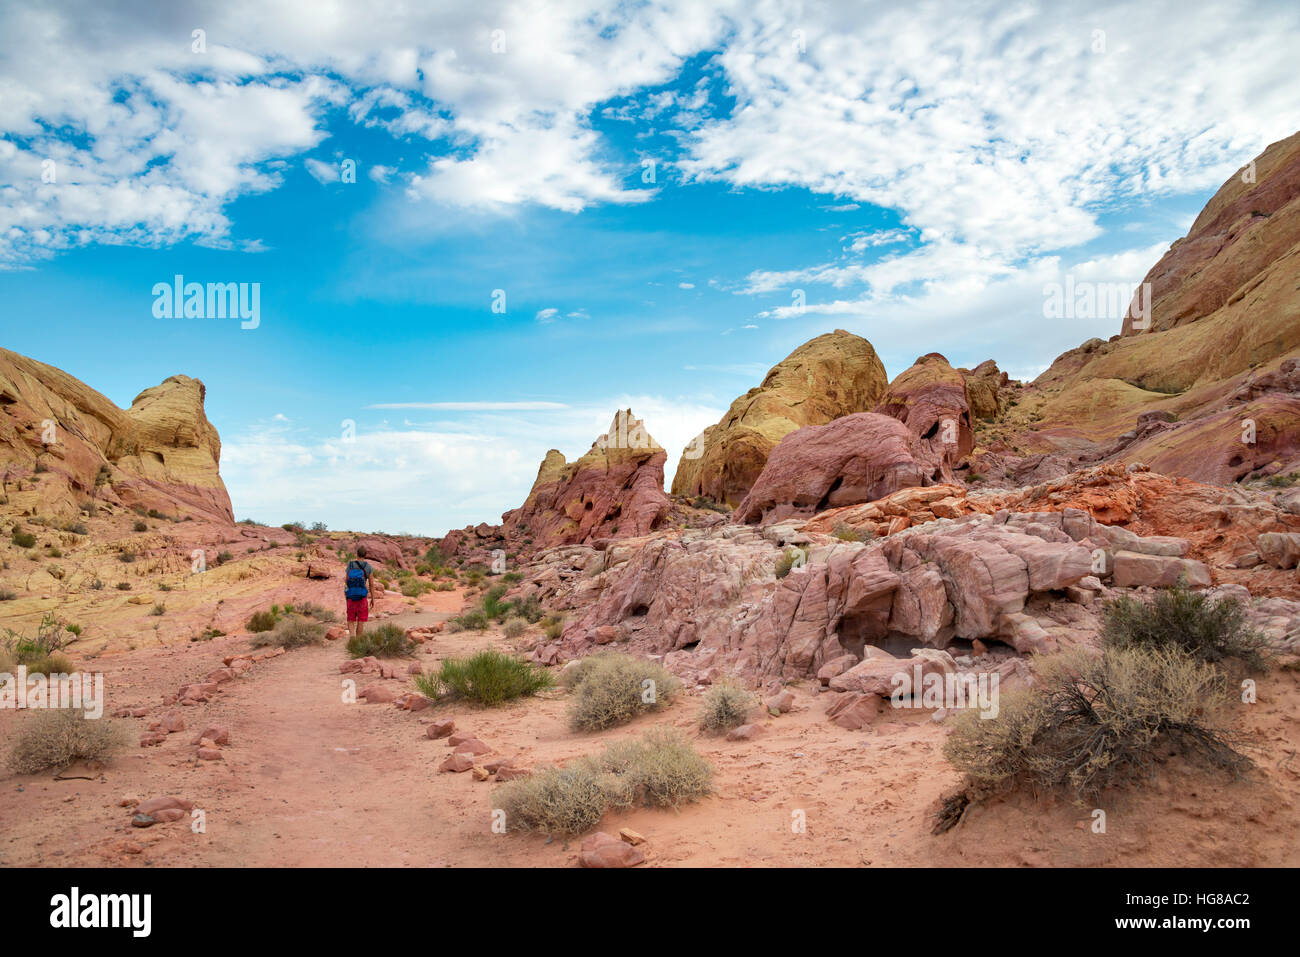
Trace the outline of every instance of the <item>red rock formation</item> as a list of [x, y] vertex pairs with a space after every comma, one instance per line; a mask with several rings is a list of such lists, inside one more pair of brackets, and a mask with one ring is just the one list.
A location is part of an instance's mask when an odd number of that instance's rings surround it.
[[810, 515], [830, 507], [874, 500], [904, 487], [923, 485], [927, 479], [923, 464], [913, 456], [914, 438], [906, 425], [892, 417], [866, 412], [845, 416], [823, 426], [807, 426], [786, 436], [773, 450], [755, 484], [736, 511], [737, 522], [770, 522], [794, 515]]
[[534, 548], [589, 542], [596, 539], [643, 535], [656, 528], [672, 506], [662, 487], [666, 454], [628, 409], [617, 412], [608, 433], [600, 436], [589, 451], [575, 462], [567, 463], [561, 453], [552, 449], [545, 457], [525, 504], [503, 515], [502, 534], [511, 538], [532, 538]]
[[881, 396], [887, 382], [884, 368], [869, 341], [839, 329], [806, 342], [770, 370], [761, 384], [735, 400], [721, 421], [707, 429], [700, 440], [684, 452], [673, 478], [673, 494], [691, 497], [702, 495], [734, 507], [744, 498], [764, 468], [770, 451], [788, 434], [806, 425], [821, 425], [848, 414], [869, 411]]
[[928, 476], [931, 481], [952, 481], [952, 467], [974, 449], [971, 413], [965, 378], [938, 353], [931, 353], [917, 359], [915, 363], [893, 381], [874, 411], [896, 418], [906, 424], [913, 437], [917, 457], [932, 468]]

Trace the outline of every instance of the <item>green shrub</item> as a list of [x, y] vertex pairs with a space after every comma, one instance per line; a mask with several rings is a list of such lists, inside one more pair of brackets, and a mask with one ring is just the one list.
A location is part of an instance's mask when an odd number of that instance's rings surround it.
[[258, 633], [268, 632], [274, 629], [280, 618], [278, 606], [274, 606], [269, 610], [261, 610], [254, 612], [246, 622], [245, 627], [249, 632]]
[[324, 625], [296, 615], [288, 615], [277, 622], [273, 630], [255, 634], [250, 640], [252, 647], [282, 646], [287, 649], [322, 643], [324, 639], [325, 629]]
[[748, 713], [757, 703], [757, 697], [741, 687], [725, 684], [716, 684], [711, 687], [701, 700], [699, 727], [703, 732], [712, 733], [731, 730], [744, 724]]
[[1250, 763], [1234, 749], [1232, 735], [1221, 721], [1232, 695], [1223, 673], [1172, 645], [1109, 647], [1100, 656], [1081, 649], [1040, 659], [1038, 682], [1032, 689], [1000, 695], [998, 716], [982, 719], [977, 709], [959, 711], [943, 752], [950, 762], [965, 774], [977, 797], [1022, 783], [1042, 789], [1069, 788], [1080, 802], [1094, 797], [1106, 787], [1131, 783], [1149, 774], [1173, 752], [1185, 753], [1213, 767], [1239, 772]]
[[1213, 663], [1236, 658], [1251, 668], [1264, 668], [1270, 655], [1266, 637], [1247, 626], [1246, 610], [1236, 598], [1213, 599], [1204, 593], [1189, 589], [1181, 582], [1172, 588], [1159, 590], [1149, 603], [1126, 596], [1104, 603], [1102, 638], [1106, 646], [1119, 648], [1176, 646], [1201, 660]]
[[118, 559], [124, 563], [133, 563], [136, 559], [136, 552], [125, 550], [118, 553]]
[[583, 659], [577, 664], [569, 667], [563, 677], [564, 683], [572, 689], [573, 696], [569, 710], [570, 725], [576, 730], [597, 731], [628, 722], [639, 715], [663, 707], [680, 687], [680, 682], [657, 664], [617, 652], [602, 652]]
[[493, 620], [501, 620], [510, 609], [509, 604], [502, 601], [507, 589], [504, 584], [497, 584], [488, 589], [482, 597], [480, 607], [486, 617]]
[[18, 774], [32, 774], [51, 769], [62, 769], [76, 761], [103, 761], [126, 745], [128, 736], [125, 727], [107, 718], [87, 719], [82, 710], [66, 709], [49, 709], [32, 712], [19, 724], [8, 760], [9, 769]]
[[34, 547], [36, 543], [36, 538], [34, 534], [15, 530], [12, 535], [13, 544], [22, 549], [29, 549]]
[[554, 679], [550, 673], [519, 658], [493, 650], [483, 650], [467, 658], [449, 658], [444, 660], [436, 672], [428, 672], [416, 677], [415, 682], [423, 694], [431, 699], [446, 698], [474, 701], [487, 707], [553, 687]]
[[371, 656], [382, 658], [409, 657], [414, 654], [416, 643], [405, 635], [405, 631], [399, 626], [389, 623], [385, 623], [350, 638], [345, 647], [350, 658], [360, 658]]
[[458, 616], [449, 619], [447, 626], [448, 630], [454, 632], [468, 630], [475, 630], [482, 631], [487, 629], [491, 622], [485, 613], [480, 609], [476, 609]]
[[133, 531], [138, 533], [148, 531], [148, 526], [146, 521], [138, 520], [133, 523]]
[[507, 615], [512, 615], [520, 617], [530, 624], [534, 624], [540, 621], [546, 615], [536, 595], [530, 595], [523, 599], [515, 599], [507, 603], [508, 608]]
[[562, 635], [564, 624], [564, 620], [562, 616], [554, 613], [546, 616], [542, 622], [542, 631], [549, 640], [556, 640]]
[[296, 613], [305, 617], [309, 617], [322, 622], [333, 623], [339, 621], [336, 613], [316, 603], [310, 602], [304, 602], [293, 606], [286, 605], [284, 610]]
[[800, 563], [805, 560], [805, 553], [797, 548], [791, 547], [784, 550], [781, 556], [777, 561], [775, 569], [775, 577], [782, 580]]
[[122, 591], [127, 591], [131, 590], [131, 584], [125, 581], [117, 582], [116, 589]]

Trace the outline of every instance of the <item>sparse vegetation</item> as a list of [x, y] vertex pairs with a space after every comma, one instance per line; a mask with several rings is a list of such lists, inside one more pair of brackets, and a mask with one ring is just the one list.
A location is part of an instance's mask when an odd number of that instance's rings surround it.
[[571, 688], [573, 695], [569, 711], [570, 724], [575, 730], [596, 731], [626, 723], [639, 715], [663, 707], [680, 688], [680, 682], [658, 664], [617, 652], [602, 652], [583, 659], [566, 670], [562, 677], [565, 686]]
[[253, 633], [259, 633], [268, 632], [274, 629], [280, 618], [279, 606], [272, 606], [272, 609], [255, 611], [245, 623], [245, 629]]
[[775, 567], [775, 577], [782, 580], [796, 567], [800, 567], [805, 557], [802, 550], [792, 547], [784, 550]]
[[287, 649], [322, 643], [324, 639], [325, 629], [324, 625], [297, 615], [287, 615], [279, 620], [272, 630], [255, 634], [250, 640], [253, 647], [282, 646]]
[[835, 525], [833, 532], [834, 537], [842, 541], [851, 542], [862, 542], [867, 541], [875, 537], [874, 532], [869, 531], [856, 528], [842, 522]]
[[612, 743], [598, 754], [578, 760], [563, 768], [546, 768], [529, 777], [507, 783], [497, 792], [497, 805], [505, 810], [510, 829], [565, 835], [580, 834], [596, 826], [608, 809], [641, 804], [654, 807], [676, 807], [707, 795], [712, 789], [713, 769], [677, 729], [655, 729], [638, 739]]
[[19, 774], [33, 774], [52, 769], [62, 769], [76, 761], [103, 761], [126, 745], [128, 736], [124, 726], [107, 718], [92, 720], [85, 718], [83, 711], [71, 709], [49, 709], [32, 712], [19, 724], [8, 760], [10, 770]]
[[153, 606], [153, 607], [150, 613], [153, 616], [160, 617], [166, 614], [166, 608], [164, 604], [158, 603]]
[[511, 616], [506, 619], [503, 624], [503, 632], [506, 638], [513, 640], [519, 638], [526, 630], [528, 624], [524, 618], [517, 616]]
[[1245, 610], [1236, 598], [1214, 599], [1202, 592], [1193, 591], [1180, 582], [1172, 588], [1159, 590], [1149, 603], [1126, 595], [1104, 604], [1102, 642], [1109, 647], [1123, 648], [1132, 646], [1154, 648], [1176, 646], [1202, 661], [1213, 663], [1234, 659], [1253, 669], [1262, 669], [1268, 661], [1269, 650], [1266, 638], [1248, 626]]
[[973, 798], [1022, 784], [1044, 789], [1067, 788], [1082, 802], [1110, 785], [1128, 784], [1147, 775], [1173, 751], [1190, 755], [1210, 766], [1237, 772], [1249, 763], [1233, 746], [1233, 737], [1220, 720], [1231, 697], [1227, 681], [1220, 671], [1171, 644], [1109, 647], [1100, 656], [1083, 649], [1040, 659], [1038, 683], [1032, 689], [1002, 694], [998, 716], [983, 719], [975, 709], [960, 712], [943, 751], [951, 763], [967, 775]]
[[544, 634], [548, 640], [557, 640], [563, 632], [564, 622], [563, 616], [557, 613], [553, 613], [546, 616], [542, 621], [542, 629]]
[[133, 523], [133, 531], [138, 533], [148, 531], [148, 526], [146, 522], [142, 520], [138, 520]]
[[360, 658], [370, 656], [382, 658], [409, 657], [413, 655], [416, 643], [406, 635], [402, 628], [389, 622], [350, 638], [345, 647], [350, 658]]
[[748, 713], [757, 703], [757, 697], [749, 691], [735, 685], [723, 684], [714, 684], [701, 700], [699, 725], [701, 731], [707, 733], [716, 733], [733, 729], [744, 724]]
[[519, 658], [493, 650], [483, 650], [467, 658], [447, 658], [436, 671], [428, 671], [416, 677], [415, 682], [422, 694], [431, 699], [445, 698], [474, 701], [487, 707], [553, 687], [554, 679], [550, 673]]
[[34, 534], [15, 528], [12, 534], [12, 541], [14, 545], [21, 549], [29, 549], [35, 547], [36, 543], [36, 538]]

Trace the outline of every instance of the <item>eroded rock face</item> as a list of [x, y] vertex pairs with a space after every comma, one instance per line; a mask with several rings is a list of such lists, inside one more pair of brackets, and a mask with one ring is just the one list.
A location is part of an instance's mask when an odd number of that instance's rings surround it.
[[645, 535], [657, 527], [672, 505], [663, 488], [663, 471], [667, 455], [629, 409], [617, 411], [609, 432], [599, 437], [588, 452], [571, 464], [556, 450], [548, 452], [525, 504], [503, 515], [502, 536], [530, 536], [538, 548], [589, 542], [596, 539]]
[[872, 410], [888, 384], [884, 367], [868, 340], [839, 329], [806, 342], [768, 372], [761, 385], [735, 400], [723, 419], [708, 429], [694, 447], [685, 450], [674, 477], [672, 493], [690, 497], [702, 495], [734, 507], [745, 497], [765, 467], [769, 454], [785, 436], [807, 425], [823, 425], [842, 416]]
[[230, 500], [219, 474], [220, 439], [204, 412], [205, 389], [201, 381], [177, 374], [138, 395], [128, 410], [121, 409], [82, 382], [53, 367], [0, 348], [0, 454], [8, 483], [40, 471], [41, 479], [33, 484], [42, 511], [73, 511], [92, 497], [119, 504], [158, 510], [168, 515], [201, 517], [224, 523], [234, 522]]
[[810, 515], [830, 507], [872, 501], [903, 488], [925, 484], [927, 476], [913, 454], [913, 436], [906, 424], [895, 418], [873, 413], [847, 415], [823, 426], [806, 426], [786, 436], [773, 450], [755, 484], [736, 511], [735, 518], [742, 522], [769, 522], [795, 515]]
[[916, 648], [944, 649], [956, 638], [994, 638], [1023, 652], [1053, 648], [1049, 634], [1023, 614], [1032, 595], [1063, 591], [1095, 573], [1096, 551], [1109, 544], [1082, 534], [1095, 532], [1094, 525], [1077, 525], [1078, 542], [1063, 529], [1063, 516], [1056, 514], [1021, 516], [970, 514], [960, 521], [939, 520], [868, 545], [831, 539], [803, 540], [795, 566], [781, 579], [775, 575], [784, 552], [773, 545], [795, 537], [777, 529], [759, 531], [734, 525], [673, 540], [659, 535], [641, 543], [627, 556], [607, 556], [611, 563], [568, 588], [587, 599], [554, 646], [539, 649], [540, 660], [556, 661], [585, 654], [606, 642], [597, 638], [598, 629], [614, 627], [617, 640], [643, 653], [663, 655], [669, 667], [703, 672], [717, 670], [753, 677], [812, 678], [820, 675], [834, 683], [853, 661]]
[[927, 465], [929, 481], [953, 481], [951, 468], [974, 449], [971, 413], [965, 378], [937, 352], [922, 356], [892, 382], [874, 411], [896, 418], [907, 426], [911, 434], [917, 459]]

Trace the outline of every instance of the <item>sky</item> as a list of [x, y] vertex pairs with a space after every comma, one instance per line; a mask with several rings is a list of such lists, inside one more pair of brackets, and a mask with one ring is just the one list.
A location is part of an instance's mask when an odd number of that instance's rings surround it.
[[[1292, 2], [959, 3], [667, 2], [254, 2], [145, 4], [6, 0], [0, 14], [0, 344], [65, 369], [125, 408], [143, 390], [178, 372], [204, 380], [207, 414], [222, 436], [221, 471], [239, 519], [323, 521], [333, 528], [427, 534], [488, 520], [522, 502], [549, 447], [575, 459], [629, 405], [668, 452], [668, 481], [683, 446], [801, 342], [839, 327], [869, 338], [892, 377], [932, 350], [968, 368], [991, 357], [1015, 378], [1031, 379], [1067, 348], [1119, 332], [1120, 315], [1047, 316], [1047, 290], [1069, 283], [1138, 283], [1220, 186], [1270, 143], [1300, 130], [1300, 6]], [[176, 280], [257, 288], [256, 320], [168, 311], [160, 297]]]

